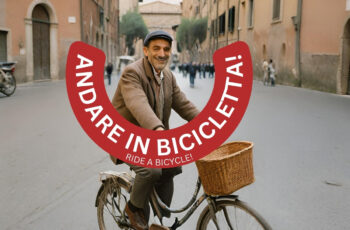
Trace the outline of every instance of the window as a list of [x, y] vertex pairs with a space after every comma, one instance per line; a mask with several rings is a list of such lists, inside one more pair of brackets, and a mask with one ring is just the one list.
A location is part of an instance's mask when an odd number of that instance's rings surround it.
[[224, 13], [220, 16], [219, 21], [219, 34], [221, 34], [225, 33], [225, 13]]
[[280, 17], [281, 1], [279, 0], [274, 0], [273, 3], [273, 15], [272, 19], [275, 20], [279, 20], [280, 18]]
[[7, 61], [7, 33], [9, 32], [5, 31], [0, 31], [0, 61]]
[[248, 22], [248, 27], [252, 27], [253, 25], [253, 12], [254, 4], [254, 0], [250, 0], [249, 3], [249, 7]]
[[234, 6], [230, 9], [229, 10], [228, 29], [231, 33], [232, 32], [234, 31], [235, 17], [235, 8]]
[[100, 27], [104, 28], [104, 11], [102, 7], [100, 7], [99, 10], [99, 15], [100, 23]]

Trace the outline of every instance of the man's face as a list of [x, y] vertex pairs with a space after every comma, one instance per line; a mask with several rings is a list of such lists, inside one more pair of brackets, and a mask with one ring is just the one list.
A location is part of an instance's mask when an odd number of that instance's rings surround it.
[[143, 49], [145, 56], [147, 56], [149, 61], [152, 65], [156, 71], [158, 73], [164, 69], [167, 64], [168, 63], [171, 51], [171, 47], [169, 42], [167, 40], [163, 39], [153, 39], [155, 40], [151, 40], [148, 46], [149, 47], [144, 47]]

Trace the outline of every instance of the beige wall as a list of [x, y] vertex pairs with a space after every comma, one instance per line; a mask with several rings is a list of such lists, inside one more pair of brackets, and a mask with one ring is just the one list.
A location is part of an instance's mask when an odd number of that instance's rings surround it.
[[[42, 1], [45, 3], [51, 3], [54, 8], [51, 10], [54, 10], [57, 18], [58, 24], [58, 35], [60, 38], [61, 42], [66, 39], [69, 40], [80, 40], [80, 29], [79, 25], [80, 21], [79, 6], [79, 1], [72, 1], [52, 0], [49, 1]], [[24, 20], [27, 16], [27, 12], [31, 4], [35, 3], [37, 1], [25, 0], [20, 0], [21, 7], [18, 7], [19, 1], [7, 0], [6, 3], [7, 10], [6, 13], [6, 18], [7, 26], [11, 28], [15, 28], [17, 29], [12, 29], [13, 55], [18, 57], [19, 53], [19, 43], [24, 42], [25, 38], [25, 31], [24, 29], [25, 25]], [[68, 16], [75, 16], [77, 20], [75, 24], [68, 23]]]
[[266, 1], [254, 1], [253, 12], [253, 24], [250, 28], [248, 25], [249, 9], [249, 1], [245, 1], [245, 5], [241, 4], [240, 11], [240, 23], [239, 27], [241, 27], [239, 39], [248, 43], [251, 53], [253, 61], [255, 77], [261, 78], [262, 74], [262, 68], [261, 66], [264, 59], [271, 59], [274, 61], [276, 70], [281, 80], [283, 80], [287, 84], [294, 84], [297, 80], [294, 69], [295, 63], [295, 39], [296, 33], [292, 22], [291, 17], [296, 15], [297, 9], [296, 1], [281, 0], [280, 20], [272, 20], [272, 14], [273, 0]]
[[[254, 0], [253, 25], [249, 28], [248, 20], [250, 0], [217, 0], [214, 4], [214, 0], [207, 0], [209, 26], [210, 27], [211, 21], [226, 11], [226, 28], [228, 17], [228, 9], [235, 5], [236, 9], [235, 32], [226, 32], [215, 37], [208, 33], [207, 40], [203, 43], [199, 53], [208, 54], [210, 58], [215, 50], [237, 40], [248, 42], [253, 61], [255, 78], [262, 78], [262, 60], [270, 58], [274, 60], [277, 73], [277, 82], [281, 84], [296, 85], [313, 89], [343, 94], [350, 94], [350, 16], [350, 0], [333, 1], [323, 0], [304, 0], [302, 6], [300, 38], [300, 48], [296, 44], [297, 33], [292, 18], [297, 15], [298, 0], [281, 0], [281, 15], [280, 20], [272, 21], [273, 0]], [[194, 9], [198, 0], [183, 0], [184, 12], [183, 16], [189, 18], [194, 16]], [[298, 63], [300, 63], [300, 78], [297, 69]], [[300, 61], [296, 54], [300, 50]], [[206, 7], [201, 0], [201, 7]], [[202, 17], [207, 14], [203, 13]], [[204, 8], [201, 12], [205, 12]], [[206, 55], [199, 55], [201, 57]]]
[[302, 24], [301, 33], [302, 41], [301, 48], [303, 52], [312, 53], [316, 53], [339, 54], [339, 40], [342, 35], [345, 24], [346, 19], [350, 16], [349, 11], [345, 11], [346, 1], [344, 0], [331, 1], [323, 0], [309, 0], [307, 1], [303, 0], [303, 8], [308, 10], [304, 10], [302, 16]]
[[305, 87], [342, 94], [349, 94], [349, 70], [350, 62], [349, 58], [350, 54], [349, 49], [350, 43], [344, 39], [345, 26], [350, 17], [350, 12], [346, 10], [346, 0], [333, 1], [321, 0], [310, 0], [303, 2], [302, 22], [301, 35], [301, 40], [302, 84]]
[[[51, 79], [65, 78], [65, 60], [69, 46], [73, 41], [80, 40], [80, 28], [79, 1], [41, 0], [19, 0], [21, 1], [6, 0], [6, 8], [5, 13], [6, 27], [10, 28], [10, 32], [11, 44], [8, 50], [11, 54], [10, 59], [18, 62], [16, 68], [16, 77], [18, 82], [33, 81], [33, 71], [32, 40], [31, 27], [31, 22], [30, 20], [32, 11], [36, 4], [44, 4], [50, 16], [50, 22], [52, 22], [50, 32], [51, 43], [50, 48], [51, 55], [50, 57]], [[67, 18], [72, 16], [76, 18], [76, 23], [69, 23]], [[17, 7], [20, 3], [21, 7]]]
[[119, 0], [119, 4], [120, 20], [122, 16], [126, 13], [131, 10], [131, 11], [135, 9], [137, 9], [138, 5], [138, 0]]
[[[139, 7], [139, 11], [142, 16], [149, 31], [159, 30], [163, 30], [169, 33], [174, 39], [176, 36], [175, 32], [172, 27], [181, 23], [181, 17], [182, 13], [180, 5], [176, 4], [170, 4], [160, 1], [155, 1], [155, 2], [140, 4]], [[172, 45], [173, 47], [172, 51], [173, 55], [177, 55], [176, 45], [176, 41], [175, 39]], [[143, 55], [142, 50], [139, 48], [135, 54], [136, 58], [142, 57]]]
[[[2, 13], [0, 15], [0, 26], [4, 26], [6, 22], [5, 19], [6, 14]], [[0, 12], [5, 12], [6, 8], [6, 1], [0, 1]]]
[[[119, 19], [118, 10], [119, 4], [118, 0], [111, 0], [111, 7], [112, 12], [109, 16], [108, 9], [108, 0], [83, 0], [83, 15], [84, 21], [82, 22], [80, 16], [81, 9], [80, 0], [5, 0], [0, 2], [0, 10], [3, 9], [0, 18], [0, 29], [8, 31], [8, 60], [12, 60], [17, 61], [16, 72], [16, 77], [18, 82], [33, 81], [34, 77], [33, 56], [33, 40], [31, 15], [34, 8], [37, 4], [43, 4], [48, 12], [50, 17], [50, 79], [65, 79], [65, 69], [67, 56], [70, 45], [75, 41], [84, 40], [81, 37], [81, 25], [84, 24], [84, 31], [89, 30], [91, 19], [93, 19], [93, 29], [99, 31], [100, 45], [103, 37], [103, 47], [97, 46], [105, 51], [108, 60], [113, 60], [117, 52], [117, 41], [118, 37], [116, 25]], [[99, 26], [98, 6], [102, 6], [105, 10], [105, 28], [102, 30]], [[96, 37], [94, 32], [91, 37], [87, 36], [90, 41], [95, 42]], [[67, 20], [74, 18], [75, 22]]]
[[182, 13], [183, 17], [188, 18], [192, 18], [196, 16], [195, 13], [195, 9], [197, 5], [198, 7], [198, 1], [192, 0], [183, 0], [182, 3]]
[[144, 20], [146, 25], [150, 31], [155, 30], [160, 30], [158, 29], [164, 30], [172, 34], [172, 26], [180, 24], [182, 11], [181, 10], [180, 5], [173, 4], [169, 4], [159, 1], [155, 1], [157, 2], [153, 2], [139, 5], [139, 11], [142, 16]]
[[[66, 62], [69, 49], [70, 45], [75, 41], [81, 40], [81, 34], [80, 23], [81, 25], [80, 16], [80, 7], [79, 0], [70, 1], [54, 0], [53, 3], [56, 11], [58, 22], [58, 42], [59, 49], [58, 47], [59, 53], [59, 79], [64, 79], [66, 70]], [[76, 23], [69, 23], [67, 18], [72, 16], [76, 17]]]

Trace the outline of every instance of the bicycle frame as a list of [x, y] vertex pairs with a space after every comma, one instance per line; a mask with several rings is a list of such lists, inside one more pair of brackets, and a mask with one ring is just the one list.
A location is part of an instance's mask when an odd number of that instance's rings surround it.
[[[151, 207], [155, 216], [157, 216], [161, 224], [163, 225], [162, 220], [164, 216], [163, 214], [164, 210], [171, 213], [182, 213], [188, 209], [189, 209], [186, 213], [180, 220], [176, 216], [174, 222], [170, 229], [174, 230], [178, 228], [184, 224], [192, 215], [204, 200], [207, 200], [210, 208], [213, 212], [214, 218], [215, 220], [215, 213], [214, 215], [216, 209], [215, 204], [216, 200], [221, 199], [237, 199], [238, 197], [237, 195], [217, 196], [211, 196], [204, 193], [197, 199], [198, 194], [201, 187], [201, 182], [199, 176], [196, 183], [195, 190], [189, 202], [183, 207], [179, 209], [172, 209], [162, 202], [158, 195], [154, 189], [151, 195], [150, 200]], [[119, 186], [123, 187], [126, 191], [130, 193], [133, 183], [134, 179], [129, 173], [123, 172], [108, 171], [100, 173], [100, 177], [101, 183], [108, 179], [113, 179]], [[96, 208], [98, 204], [98, 197], [102, 190], [100, 190], [97, 195], [95, 204]]]
[[196, 183], [196, 185], [195, 190], [190, 201], [189, 200], [188, 204], [183, 207], [179, 209], [172, 209], [162, 202], [155, 190], [155, 188], [151, 196], [152, 207], [154, 212], [158, 217], [162, 225], [162, 219], [163, 217], [161, 209], [165, 210], [171, 213], [181, 213], [188, 209], [189, 209], [185, 215], [179, 220], [176, 216], [174, 223], [169, 229], [174, 230], [183, 225], [192, 215], [204, 200], [208, 200], [208, 205], [210, 206], [214, 214], [216, 209], [215, 204], [216, 199], [222, 199], [226, 198], [231, 199], [237, 199], [238, 197], [237, 195], [219, 196], [216, 197], [208, 195], [204, 193], [197, 199], [198, 194], [201, 186], [201, 182], [199, 176]]

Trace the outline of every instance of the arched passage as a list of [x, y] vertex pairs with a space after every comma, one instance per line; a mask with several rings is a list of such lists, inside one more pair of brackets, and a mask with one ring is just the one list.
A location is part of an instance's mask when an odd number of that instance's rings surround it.
[[58, 28], [57, 17], [53, 6], [49, 0], [34, 0], [29, 6], [27, 10], [27, 15], [25, 19], [26, 43], [26, 73], [28, 81], [47, 79], [58, 79], [58, 36], [57, 30]]
[[34, 72], [34, 80], [41, 80], [50, 79], [50, 22], [49, 15], [47, 11], [44, 6], [39, 4], [34, 9], [32, 14], [33, 42], [33, 50]]
[[338, 93], [343, 94], [350, 94], [350, 19], [348, 19], [344, 27], [344, 32], [341, 41], [341, 53], [339, 66], [338, 77]]
[[344, 44], [346, 46], [346, 50], [347, 52], [343, 55], [346, 55], [346, 62], [345, 62], [343, 67], [345, 75], [347, 86], [347, 90], [346, 92], [349, 96], [350, 94], [350, 19], [349, 19], [346, 25], [344, 35], [345, 39]]

